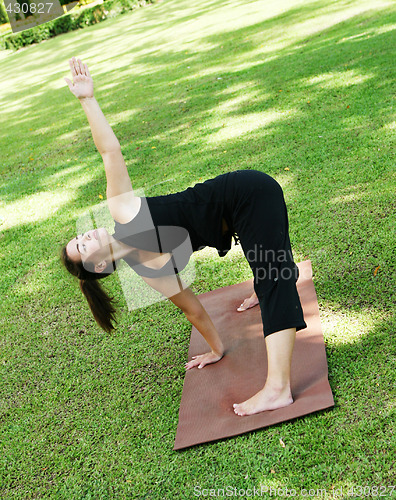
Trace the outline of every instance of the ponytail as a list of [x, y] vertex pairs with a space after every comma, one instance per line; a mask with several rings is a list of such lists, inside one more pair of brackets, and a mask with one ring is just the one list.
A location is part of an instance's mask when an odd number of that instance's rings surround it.
[[76, 262], [72, 261], [67, 254], [66, 247], [62, 247], [60, 257], [62, 262], [69, 272], [80, 280], [79, 285], [82, 292], [86, 298], [91, 311], [98, 325], [105, 331], [110, 332], [114, 327], [112, 322], [116, 322], [115, 314], [116, 310], [113, 305], [114, 298], [109, 296], [97, 281], [106, 277], [112, 273], [116, 267], [115, 262], [111, 262], [102, 273], [95, 273], [92, 265], [92, 272], [87, 269], [89, 263]]
[[85, 296], [96, 321], [101, 328], [109, 333], [113, 328], [112, 321], [116, 321], [115, 316], [116, 310], [112, 304], [113, 298], [109, 297], [109, 296], [95, 279], [89, 280], [80, 280], [79, 284], [81, 290]]

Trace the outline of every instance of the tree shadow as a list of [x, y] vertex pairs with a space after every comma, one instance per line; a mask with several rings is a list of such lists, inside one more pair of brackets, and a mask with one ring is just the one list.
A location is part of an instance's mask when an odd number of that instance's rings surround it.
[[[95, 361], [83, 361], [77, 356], [92, 334], [92, 352], [122, 360], [131, 322], [157, 319], [176, 328], [170, 313], [174, 305], [166, 303], [129, 314], [123, 312], [114, 345], [100, 346], [98, 330], [75, 282], [59, 264], [58, 249], [75, 234], [75, 219], [105, 191], [104, 171], [81, 109], [58, 84], [66, 74], [65, 63], [73, 52], [87, 55], [96, 65], [98, 99], [119, 138], [134, 186], [145, 189], [146, 195], [167, 194], [232, 169], [258, 169], [276, 177], [284, 189], [289, 212], [291, 237], [296, 261], [311, 258], [321, 314], [336, 318], [340, 311], [347, 316], [341, 323], [323, 321], [330, 382], [337, 404], [330, 418], [303, 417], [301, 425], [311, 425], [305, 443], [303, 431], [296, 447], [309, 450], [304, 467], [317, 467], [318, 484], [323, 484], [321, 473], [336, 455], [338, 467], [328, 471], [328, 483], [343, 480], [351, 457], [373, 459], [362, 466], [385, 479], [391, 478], [391, 400], [395, 371], [393, 355], [395, 270], [394, 248], [393, 169], [390, 142], [392, 114], [391, 10], [383, 8], [360, 13], [324, 29], [306, 34], [269, 52], [266, 46], [279, 23], [286, 34], [315, 16], [345, 8], [354, 2], [338, 4], [329, 1], [309, 3], [248, 27], [202, 37], [190, 48], [159, 44], [161, 31], [175, 29], [181, 19], [187, 25], [195, 18], [180, 11], [188, 3], [160, 5], [165, 12], [170, 5], [173, 17], [163, 21], [161, 12], [153, 8], [139, 15], [145, 25], [133, 25], [129, 15], [77, 33], [66, 34], [0, 62], [4, 81], [16, 74], [15, 86], [5, 91], [1, 131], [2, 153], [0, 196], [6, 219], [8, 210], [16, 210], [11, 227], [0, 226], [1, 249], [6, 271], [2, 279], [1, 327], [3, 344], [13, 354], [3, 368], [6, 392], [14, 406], [36, 398], [47, 408], [43, 391], [55, 365], [61, 365], [52, 384], [69, 380], [68, 395], [76, 405], [58, 418], [61, 423], [73, 426], [73, 411], [79, 413], [79, 401], [86, 398], [95, 408], [95, 392], [81, 395], [70, 375], [70, 359], [77, 359], [89, 382], [99, 374]], [[249, 266], [241, 253], [220, 259], [200, 257], [195, 288], [200, 292], [237, 282]], [[156, 432], [146, 415], [153, 410], [144, 391], [134, 394], [136, 437], [143, 441], [143, 431]], [[170, 369], [161, 355], [155, 359], [159, 367], [178, 380], [171, 388], [181, 391], [182, 377], [174, 366], [183, 360], [185, 344], [178, 337]], [[146, 367], [137, 381], [155, 388], [149, 397], [158, 402], [164, 387], [156, 386], [157, 372]], [[58, 208], [51, 198], [35, 218], [38, 193], [59, 192]], [[147, 32], [151, 22], [157, 30], [132, 49], [126, 34]], [[153, 330], [150, 348], [163, 354], [163, 333]], [[105, 288], [123, 301], [116, 276], [106, 279]], [[125, 368], [126, 393], [136, 381], [134, 367]], [[32, 409], [32, 419], [40, 431], [42, 422], [51, 421], [51, 410], [44, 418]], [[101, 375], [103, 386], [112, 388], [117, 370]], [[277, 474], [280, 488], [299, 473]], [[177, 401], [164, 406], [170, 421], [177, 413]], [[357, 332], [366, 315], [374, 324], [361, 335]], [[111, 40], [114, 59], [100, 53]], [[226, 6], [224, 1], [200, 8], [202, 15], [215, 5]], [[111, 35], [116, 28], [125, 31], [125, 39]], [[377, 453], [381, 453], [383, 470], [378, 472]], [[62, 197], [59, 190], [70, 189], [70, 197]], [[63, 412], [59, 400], [52, 411]], [[323, 435], [335, 438], [323, 445]], [[281, 451], [273, 450], [274, 464]], [[25, 200], [31, 214], [23, 212]], [[170, 454], [171, 465], [179, 459]], [[347, 443], [352, 434], [355, 444]], [[349, 332], [338, 331], [348, 325]]]
[[[312, 258], [317, 278], [318, 293], [342, 307], [375, 307], [387, 310], [392, 306], [385, 292], [394, 278], [372, 275], [378, 263], [388, 270], [392, 269], [391, 254], [378, 228], [390, 224], [389, 192], [376, 184], [391, 168], [386, 129], [393, 119], [391, 105], [391, 75], [389, 49], [391, 45], [391, 9], [380, 9], [363, 12], [290, 42], [272, 54], [266, 51], [265, 42], [270, 40], [273, 28], [280, 25], [285, 33], [316, 15], [343, 12], [340, 6], [328, 1], [310, 3], [244, 28], [202, 37], [202, 48], [198, 51], [175, 47], [157, 50], [159, 40], [151, 36], [134, 51], [133, 65], [143, 68], [137, 75], [125, 60], [131, 49], [126, 41], [118, 39], [120, 65], [110, 70], [112, 58], [101, 57], [98, 66], [98, 99], [118, 135], [135, 186], [145, 188], [147, 195], [166, 194], [223, 172], [240, 168], [256, 168], [276, 177], [284, 187], [290, 212], [292, 238], [298, 253]], [[62, 211], [68, 214], [95, 200], [105, 187], [103, 170], [84, 117], [66, 89], [56, 88], [65, 72], [62, 68], [49, 75], [45, 68], [35, 73], [33, 85], [26, 87], [22, 73], [18, 76], [16, 88], [9, 91], [10, 104], [3, 117], [7, 124], [0, 135], [12, 159], [4, 163], [0, 196], [9, 207], [30, 195], [52, 189], [58, 178], [64, 187], [88, 169], [91, 179], [81, 181], [73, 191], [73, 199], [62, 204]], [[46, 253], [51, 250], [51, 225], [67, 227], [58, 211], [44, 220], [27, 224], [22, 221], [2, 231], [2, 240], [10, 255], [20, 254], [19, 234], [46, 241]], [[70, 33], [29, 52], [29, 61], [23, 71], [36, 72], [40, 58], [55, 66], [70, 57]], [[181, 13], [181, 6], [173, 5], [175, 18], [163, 21], [161, 10], [152, 9], [143, 15], [146, 25], [130, 27], [129, 33], [138, 33], [148, 26], [170, 29], [179, 23], [192, 20], [194, 16]], [[102, 51], [101, 46], [91, 46], [98, 33], [110, 39], [115, 20], [82, 32], [73, 49], [81, 53], [90, 50], [93, 60]], [[3, 77], [10, 79], [26, 56], [23, 51], [8, 61]], [[47, 259], [28, 245], [23, 258], [28, 254], [37, 264], [45, 264]], [[130, 98], [135, 86], [140, 89], [132, 108]], [[189, 172], [176, 170], [174, 164], [188, 166]], [[379, 154], [376, 146], [383, 136], [384, 147]], [[206, 14], [214, 7], [207, 4], [199, 13]], [[15, 172], [22, 168], [27, 172], [16, 177]], [[47, 291], [56, 282], [49, 277]], [[34, 161], [26, 160], [30, 150]], [[364, 201], [358, 194], [364, 187]], [[349, 256], [350, 248], [355, 249], [355, 256]], [[331, 213], [332, 221], [322, 216]], [[221, 7], [227, 3], [212, 2]], [[345, 8], [352, 2], [343, 2]]]

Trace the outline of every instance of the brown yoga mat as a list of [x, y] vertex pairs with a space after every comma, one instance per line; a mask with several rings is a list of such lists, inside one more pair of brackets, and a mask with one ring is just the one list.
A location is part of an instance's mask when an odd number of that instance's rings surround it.
[[[179, 414], [179, 419], [174, 448], [176, 450], [202, 443], [237, 435], [292, 419], [334, 406], [334, 400], [328, 380], [328, 370], [323, 335], [321, 329], [317, 299], [312, 277], [311, 262], [308, 260], [298, 264], [300, 275], [297, 286], [304, 313], [307, 328], [297, 332], [292, 361], [291, 382], [294, 402], [290, 406], [243, 417], [236, 415], [233, 410], [233, 403], [239, 403], [249, 398], [262, 388], [265, 382], [267, 370], [266, 350], [259, 305], [243, 312], [236, 312], [237, 307], [253, 292], [252, 280], [208, 292], [198, 297], [210, 316], [222, 339], [226, 352], [225, 356], [217, 363], [206, 366], [202, 369], [194, 368], [186, 372]], [[194, 356], [208, 351], [208, 345], [193, 326], [191, 336], [188, 360]]]

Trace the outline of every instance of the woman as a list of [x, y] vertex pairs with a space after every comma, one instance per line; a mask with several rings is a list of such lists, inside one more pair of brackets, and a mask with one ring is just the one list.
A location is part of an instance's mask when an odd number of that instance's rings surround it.
[[[254, 293], [240, 305], [239, 312], [260, 303], [268, 361], [268, 373], [265, 385], [258, 393], [241, 403], [233, 405], [235, 414], [242, 416], [287, 406], [293, 402], [290, 386], [291, 359], [296, 331], [306, 327], [296, 285], [298, 270], [293, 260], [289, 241], [287, 212], [281, 187], [274, 179], [259, 171], [238, 171], [224, 174], [179, 193], [149, 198], [135, 197], [118, 141], [93, 95], [93, 82], [87, 66], [73, 57], [69, 62], [73, 80], [65, 79], [71, 91], [79, 100], [87, 116], [95, 143], [103, 159], [107, 181], [107, 199], [110, 212], [115, 222], [115, 231], [112, 236], [103, 228], [87, 232], [72, 239], [62, 251], [62, 259], [68, 270], [80, 279], [80, 286], [99, 325], [106, 330], [111, 330], [115, 311], [108, 296], [96, 281], [114, 271], [118, 259], [123, 259], [135, 269], [148, 284], [168, 297], [180, 308], [209, 344], [211, 351], [195, 357], [186, 364], [186, 370], [220, 361], [224, 354], [223, 344], [210, 318], [189, 287], [184, 287], [177, 273], [185, 267], [191, 252], [206, 246], [217, 247], [220, 256], [225, 255], [231, 246], [231, 237], [237, 235], [254, 274]], [[187, 236], [190, 244], [186, 246]]]

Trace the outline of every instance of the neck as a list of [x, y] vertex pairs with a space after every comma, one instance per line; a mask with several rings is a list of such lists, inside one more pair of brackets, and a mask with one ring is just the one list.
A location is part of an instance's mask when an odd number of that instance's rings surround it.
[[110, 237], [110, 252], [109, 259], [116, 261], [124, 257], [130, 253], [135, 249], [117, 240], [111, 236]]

